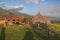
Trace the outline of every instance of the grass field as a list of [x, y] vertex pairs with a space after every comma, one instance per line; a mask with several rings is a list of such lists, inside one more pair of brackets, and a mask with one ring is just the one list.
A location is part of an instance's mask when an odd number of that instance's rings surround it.
[[60, 24], [50, 24], [49, 27], [50, 29], [56, 31], [54, 32], [60, 33]]
[[34, 36], [32, 32], [27, 28], [19, 26], [10, 25], [5, 28], [1, 28], [4, 26], [0, 25], [0, 40], [38, 40], [38, 38]]
[[[47, 36], [46, 33], [42, 32], [43, 33], [38, 33], [41, 31], [38, 31], [34, 32], [33, 29], [30, 29], [22, 26], [14, 25], [16, 26], [12, 25], [6, 26], [6, 28], [3, 28], [3, 25], [0, 25], [0, 40], [48, 40], [47, 37], [46, 39]], [[60, 32], [60, 24], [52, 24], [48, 25], [50, 29], [59, 34]], [[51, 40], [60, 40], [60, 36], [58, 35], [57, 34], [58, 39], [56, 39], [55, 34], [53, 37], [55, 38], [49, 40]], [[45, 36], [43, 35], [46, 35], [46, 37]], [[39, 36], [40, 35], [42, 36]]]

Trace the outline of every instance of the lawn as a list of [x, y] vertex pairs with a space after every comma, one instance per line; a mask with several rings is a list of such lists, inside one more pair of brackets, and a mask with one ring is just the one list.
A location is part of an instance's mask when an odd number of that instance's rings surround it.
[[60, 33], [60, 24], [51, 24], [49, 25], [48, 25], [50, 29], [56, 31], [54, 32]]
[[[37, 30], [32, 30], [34, 29], [27, 28], [23, 26], [15, 25], [9, 25], [5, 27], [7, 28], [3, 28], [3, 25], [0, 25], [0, 40], [49, 40], [48, 39], [48, 36], [46, 32], [41, 32]], [[53, 36], [50, 36], [53, 38], [49, 39], [50, 40], [60, 40], [60, 33], [59, 35], [60, 31], [60, 24], [51, 24], [49, 25], [48, 25], [50, 29], [54, 31], [55, 32]], [[57, 33], [59, 34], [56, 34]]]
[[36, 38], [35, 35], [29, 30], [31, 29], [25, 28], [26, 27], [15, 25], [17, 26], [11, 25], [5, 27], [7, 28], [3, 28], [3, 25], [0, 25], [0, 40], [38, 40], [37, 36]]

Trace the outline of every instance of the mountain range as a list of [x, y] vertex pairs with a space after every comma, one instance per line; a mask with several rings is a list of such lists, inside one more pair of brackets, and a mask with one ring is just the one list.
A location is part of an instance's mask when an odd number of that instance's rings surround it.
[[[5, 10], [0, 7], [0, 16], [4, 15], [7, 11], [8, 12], [10, 11]], [[55, 21], [56, 19], [56, 21], [60, 21], [60, 18], [58, 17], [47, 16], [50, 18], [50, 19]], [[31, 15], [27, 14], [27, 13], [15, 12], [16, 13], [19, 15], [25, 16], [29, 16], [34, 17]]]
[[[5, 10], [0, 7], [0, 16], [4, 15], [6, 12], [11, 12], [6, 10]], [[13, 12], [11, 13], [16, 13], [23, 16], [32, 16], [25, 13], [17, 12]]]

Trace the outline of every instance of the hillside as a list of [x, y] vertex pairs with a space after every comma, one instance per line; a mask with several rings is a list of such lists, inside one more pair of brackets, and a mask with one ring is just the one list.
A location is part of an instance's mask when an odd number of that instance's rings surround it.
[[47, 16], [52, 20], [60, 21], [60, 17], [57, 17]]
[[[5, 10], [0, 7], [0, 16], [5, 14], [7, 12], [11, 12], [6, 10]], [[19, 15], [28, 16], [32, 16], [25, 13], [17, 12], [13, 12], [19, 14]]]
[[[0, 7], [0, 16], [5, 15], [6, 12], [10, 12], [6, 10], [5, 10]], [[14, 12], [18, 14], [18, 15], [27, 16], [33, 17], [33, 16], [28, 14], [19, 12]], [[54, 20], [59, 21], [60, 21], [60, 17], [54, 17], [48, 16], [51, 20], [56, 21]]]
[[5, 17], [12, 19], [13, 18], [23, 18], [25, 17], [14, 12], [7, 12], [1, 16], [4, 18]]
[[4, 10], [0, 7], [0, 16], [1, 16], [7, 11]]

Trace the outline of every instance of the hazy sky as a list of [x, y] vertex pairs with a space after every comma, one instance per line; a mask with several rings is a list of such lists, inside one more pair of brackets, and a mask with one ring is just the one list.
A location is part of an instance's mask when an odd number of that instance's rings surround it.
[[14, 11], [18, 11], [32, 15], [36, 15], [38, 11], [40, 11], [42, 15], [52, 16], [56, 17], [60, 17], [60, 0], [0, 0], [0, 7], [1, 7], [7, 10]]

